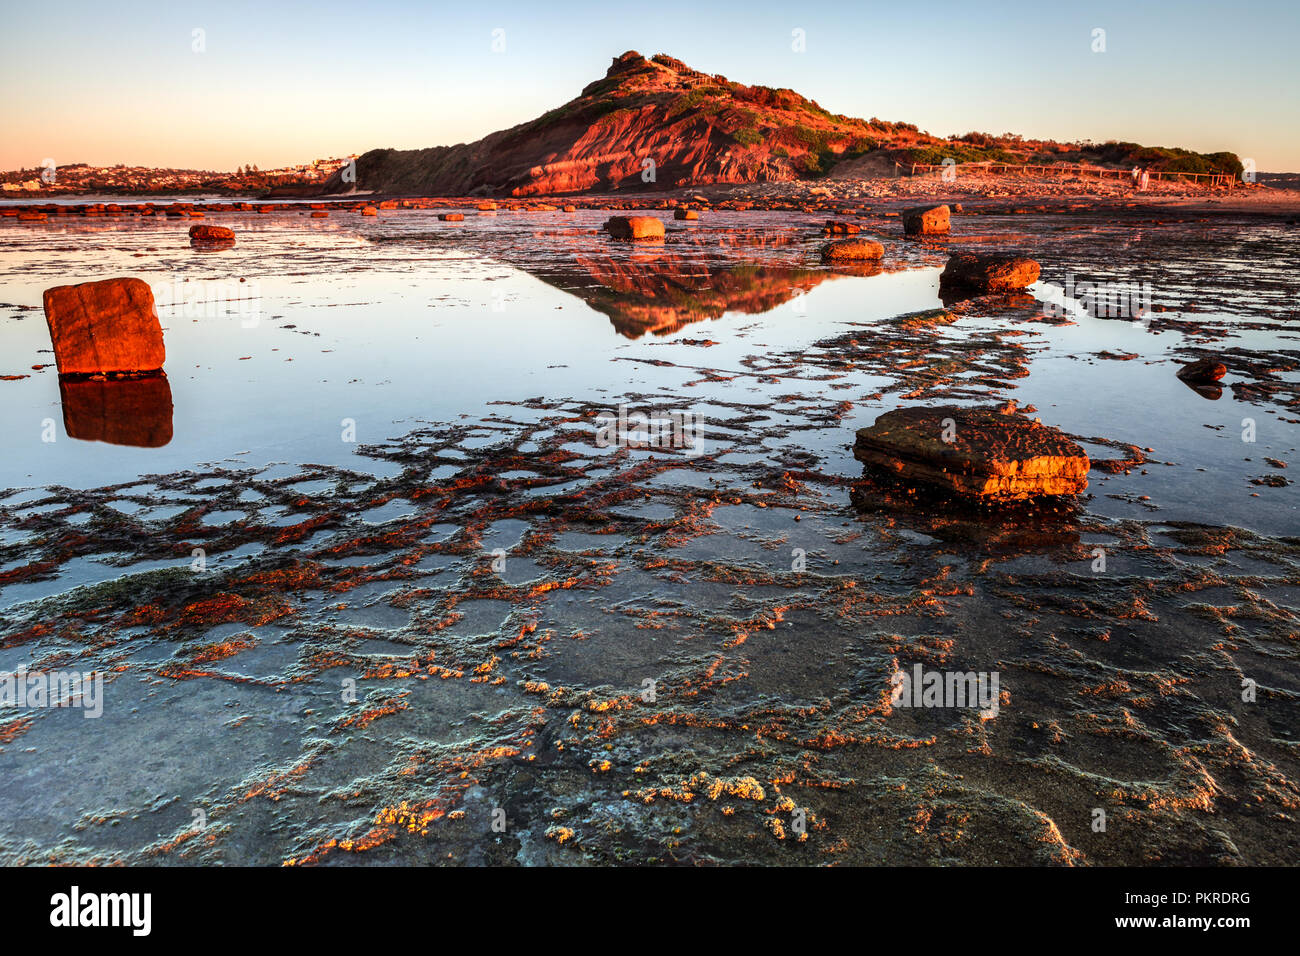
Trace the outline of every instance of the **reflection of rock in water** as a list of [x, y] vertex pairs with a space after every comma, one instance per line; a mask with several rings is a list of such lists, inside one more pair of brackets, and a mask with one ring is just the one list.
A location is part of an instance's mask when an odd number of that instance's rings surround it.
[[851, 503], [859, 514], [885, 518], [892, 526], [934, 538], [943, 543], [988, 554], [1036, 554], [1063, 560], [1081, 560], [1088, 554], [1081, 541], [1083, 511], [1072, 499], [1046, 499], [1035, 501], [986, 504], [949, 495], [938, 490], [897, 481], [886, 476], [869, 473], [850, 490]]
[[222, 240], [199, 240], [191, 239], [191, 248], [198, 253], [209, 253], [223, 251], [235, 248], [236, 242], [234, 239]]
[[1217, 401], [1222, 397], [1223, 389], [1220, 385], [1213, 383], [1200, 383], [1187, 381], [1183, 380], [1185, 385], [1205, 399], [1213, 401]]
[[852, 261], [841, 261], [828, 263], [833, 275], [838, 275], [858, 277], [873, 277], [881, 274], [884, 270], [879, 261], [866, 260]]
[[882, 414], [872, 426], [858, 430], [853, 454], [868, 466], [907, 480], [938, 487], [958, 495], [1005, 501], [1051, 496], [1072, 495], [1086, 489], [1090, 463], [1083, 449], [1060, 431], [1016, 413], [1014, 403], [1001, 407], [976, 407], [942, 406], [902, 408]]
[[992, 305], [1009, 310], [1028, 307], [1033, 308], [1038, 306], [1038, 300], [1026, 293], [1017, 291], [1006, 291], [984, 292], [963, 286], [941, 285], [939, 289], [939, 298], [945, 308], [952, 308], [976, 298], [986, 299]]
[[594, 253], [578, 255], [574, 261], [585, 271], [541, 278], [583, 299], [595, 309], [609, 316], [618, 333], [633, 340], [647, 334], [668, 335], [696, 321], [718, 318], [730, 310], [754, 315], [776, 308], [833, 276], [829, 272], [779, 265], [739, 263], [734, 260], [701, 261], [698, 257], [673, 254], [652, 254], [623, 257]]
[[60, 388], [66, 433], [75, 439], [141, 447], [163, 447], [171, 441], [173, 433], [172, 417], [173, 405], [169, 382], [164, 374], [145, 377], [115, 380], [84, 380], [60, 379]]

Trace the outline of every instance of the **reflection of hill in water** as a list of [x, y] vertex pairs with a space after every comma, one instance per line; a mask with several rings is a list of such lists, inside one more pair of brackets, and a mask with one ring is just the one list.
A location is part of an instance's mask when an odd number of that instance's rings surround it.
[[525, 269], [539, 278], [578, 297], [610, 318], [618, 334], [634, 339], [648, 334], [667, 335], [697, 321], [719, 318], [727, 312], [758, 314], [777, 308], [836, 274], [792, 265], [647, 250], [625, 255], [592, 250], [574, 255], [575, 267], [560, 273], [524, 265]]
[[576, 262], [598, 284], [565, 288], [608, 316], [618, 333], [633, 340], [646, 334], [663, 335], [674, 333], [692, 322], [718, 318], [730, 310], [754, 315], [772, 310], [822, 282], [829, 273], [783, 266], [733, 262], [705, 263], [683, 257], [669, 256], [639, 256], [622, 260], [607, 256], [581, 256]]
[[[431, 239], [448, 246], [486, 254], [578, 298], [607, 316], [619, 335], [632, 339], [673, 334], [691, 323], [720, 317], [728, 312], [758, 314], [773, 310], [826, 281], [840, 276], [875, 276], [886, 270], [876, 261], [836, 263], [832, 267], [818, 260], [821, 237], [810, 239], [806, 228], [779, 225], [741, 228], [692, 225], [688, 230], [670, 226], [666, 240], [633, 242], [614, 240], [602, 230], [589, 228], [540, 229], [526, 235], [516, 228], [419, 235], [422, 244]], [[410, 242], [411, 236], [371, 236], [371, 242]]]

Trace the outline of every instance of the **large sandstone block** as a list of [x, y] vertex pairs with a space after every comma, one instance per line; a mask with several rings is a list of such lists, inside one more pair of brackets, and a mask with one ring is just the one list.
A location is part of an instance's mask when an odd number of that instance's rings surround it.
[[117, 278], [100, 281], [54, 287], [44, 291], [44, 310], [53, 345], [59, 375], [151, 371], [161, 369], [165, 361], [165, 350], [162, 332], [150, 286], [138, 278]]
[[663, 223], [659, 218], [651, 216], [635, 216], [631, 217], [615, 216], [607, 220], [603, 228], [615, 239], [639, 240], [661, 238], [665, 237], [665, 228]]
[[1192, 384], [1215, 384], [1225, 376], [1228, 367], [1216, 357], [1203, 357], [1179, 368], [1176, 374], [1181, 379]]
[[957, 254], [950, 258], [940, 278], [940, 289], [956, 287], [983, 292], [1007, 292], [1021, 290], [1038, 280], [1041, 266], [1034, 260], [1025, 257], [1005, 255]]
[[859, 238], [833, 241], [825, 245], [822, 250], [822, 257], [827, 260], [880, 260], [884, 254], [884, 248], [882, 244], [872, 240]]
[[189, 228], [189, 236], [192, 243], [234, 243], [235, 237], [233, 230], [227, 227], [207, 225], [196, 225]]
[[946, 205], [936, 205], [904, 209], [902, 217], [905, 235], [947, 235], [950, 231], [950, 208]]
[[904, 408], [882, 414], [872, 426], [858, 431], [854, 452], [856, 459], [899, 480], [914, 481], [971, 498], [1002, 501], [1075, 494], [1086, 489], [1090, 461], [1081, 447], [1059, 431], [1022, 415], [996, 408], [966, 408], [954, 406]]
[[831, 220], [827, 220], [821, 232], [825, 235], [857, 235], [861, 230], [858, 224]]

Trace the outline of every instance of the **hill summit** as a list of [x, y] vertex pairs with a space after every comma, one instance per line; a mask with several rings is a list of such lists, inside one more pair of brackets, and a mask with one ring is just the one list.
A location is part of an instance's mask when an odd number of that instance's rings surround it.
[[[358, 157], [355, 188], [391, 194], [457, 196], [484, 195], [515, 196], [557, 195], [626, 189], [670, 189], [712, 184], [786, 181], [824, 175], [845, 161], [863, 159], [839, 171], [869, 176], [892, 173], [895, 163], [956, 161], [1129, 163], [1144, 148], [1130, 143], [1068, 145], [974, 132], [950, 141], [919, 131], [915, 125], [833, 114], [792, 90], [746, 85], [699, 71], [664, 53], [648, 59], [631, 50], [614, 59], [605, 76], [585, 87], [577, 98], [529, 122], [491, 134], [473, 143], [416, 150], [375, 149]], [[1182, 150], [1149, 150], [1142, 162], [1157, 169], [1170, 164], [1185, 171], [1230, 171], [1238, 157], [1228, 153], [1206, 156]], [[351, 190], [338, 172], [324, 186], [326, 193]]]

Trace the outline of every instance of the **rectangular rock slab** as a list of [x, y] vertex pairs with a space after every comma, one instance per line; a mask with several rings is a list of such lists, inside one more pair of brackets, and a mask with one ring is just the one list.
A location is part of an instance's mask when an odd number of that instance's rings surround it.
[[603, 227], [612, 237], [617, 239], [638, 240], [664, 238], [665, 234], [665, 228], [663, 222], [655, 216], [636, 216], [630, 217], [616, 216], [608, 219]]
[[1084, 450], [1061, 432], [1017, 414], [995, 408], [938, 406], [903, 408], [881, 414], [873, 425], [859, 430], [853, 453], [859, 461], [901, 480], [915, 481], [974, 498], [1003, 501], [1078, 494], [1086, 489], [1090, 462]]
[[155, 371], [161, 369], [165, 361], [165, 346], [152, 292], [148, 284], [138, 278], [117, 278], [100, 281], [54, 287], [44, 291], [44, 310], [52, 341], [59, 375]]
[[902, 213], [905, 235], [947, 235], [950, 231], [950, 208], [946, 205], [935, 205], [931, 206], [906, 208]]

